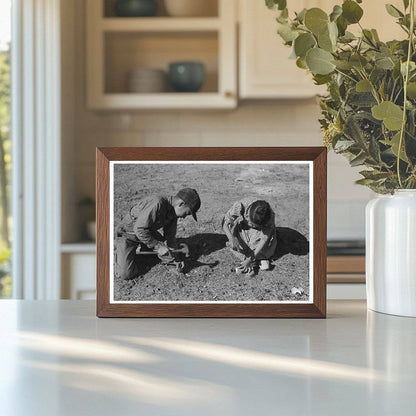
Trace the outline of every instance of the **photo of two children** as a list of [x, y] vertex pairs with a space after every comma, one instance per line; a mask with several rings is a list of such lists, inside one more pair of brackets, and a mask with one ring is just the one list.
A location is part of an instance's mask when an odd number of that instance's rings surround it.
[[114, 240], [112, 250], [114, 254], [113, 296], [115, 301], [296, 301], [309, 299], [310, 277], [309, 240], [310, 219], [310, 169], [308, 163], [160, 163], [133, 163], [115, 163], [113, 172]]

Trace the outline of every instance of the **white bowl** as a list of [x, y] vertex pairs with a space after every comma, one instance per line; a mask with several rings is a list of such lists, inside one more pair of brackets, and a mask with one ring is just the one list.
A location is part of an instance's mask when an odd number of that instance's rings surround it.
[[167, 88], [167, 75], [165, 71], [157, 69], [141, 68], [129, 72], [128, 80], [128, 91], [135, 93], [158, 93], [165, 92]]
[[217, 0], [165, 0], [165, 7], [167, 12], [169, 16], [176, 17], [197, 17], [216, 16], [218, 15], [217, 6]]

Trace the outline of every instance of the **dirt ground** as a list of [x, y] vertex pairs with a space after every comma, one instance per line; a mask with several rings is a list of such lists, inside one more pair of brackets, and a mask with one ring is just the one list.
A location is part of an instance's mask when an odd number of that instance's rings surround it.
[[[195, 188], [199, 193], [202, 203], [196, 223], [191, 216], [178, 222], [178, 240], [189, 244], [191, 255], [183, 274], [178, 274], [173, 266], [163, 265], [149, 255], [140, 264], [142, 276], [130, 281], [114, 278], [114, 301], [165, 301], [169, 300], [194, 301], [267, 301], [290, 300], [296, 301], [309, 299], [309, 258], [308, 253], [309, 227], [309, 166], [302, 164], [186, 164], [169, 165], [119, 164], [114, 166], [114, 227], [119, 224], [123, 216], [137, 200], [150, 194], [173, 195], [182, 187]], [[261, 271], [253, 277], [235, 275], [234, 270], [239, 261], [226, 245], [227, 240], [221, 229], [221, 219], [234, 202], [252, 195], [268, 201], [275, 212], [279, 236], [279, 243], [273, 270]], [[291, 291], [294, 287], [304, 289], [303, 295], [292, 295]]]

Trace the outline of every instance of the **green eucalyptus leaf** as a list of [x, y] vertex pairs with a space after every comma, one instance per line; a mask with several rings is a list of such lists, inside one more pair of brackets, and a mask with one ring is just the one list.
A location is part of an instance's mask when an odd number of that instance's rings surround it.
[[374, 180], [372, 179], [360, 179], [355, 181], [355, 184], [368, 186], [369, 185], [374, 183]]
[[411, 99], [416, 100], [416, 82], [411, 82], [407, 84], [407, 97]]
[[353, 146], [354, 146], [355, 142], [351, 140], [338, 140], [334, 145], [333, 147], [335, 152], [339, 153], [347, 150]]
[[[403, 77], [405, 77], [406, 73], [406, 68], [407, 66], [406, 62], [402, 62], [400, 66], [400, 71]], [[415, 62], [411, 61], [409, 63], [409, 73], [411, 73], [416, 70], [416, 66]]]
[[304, 33], [302, 34], [301, 34], [295, 39], [294, 44], [294, 49], [297, 57], [305, 57], [307, 52], [309, 50], [315, 46], [315, 41], [313, 37], [310, 33]]
[[368, 108], [374, 106], [376, 103], [374, 96], [370, 93], [361, 93], [353, 92], [349, 94], [348, 104], [352, 106], [355, 106], [361, 108]]
[[331, 75], [323, 75], [315, 74], [313, 77], [314, 81], [316, 85], [323, 85], [331, 81]]
[[335, 65], [333, 63], [333, 58], [332, 54], [322, 49], [318, 48], [313, 48], [308, 51], [306, 55], [306, 62], [309, 69], [313, 74], [326, 75], [330, 73], [335, 69]]
[[286, 43], [294, 40], [298, 37], [299, 33], [297, 30], [292, 29], [291, 25], [287, 24], [278, 24], [278, 28], [277, 31], [278, 33]]
[[359, 92], [371, 92], [372, 88], [372, 86], [371, 82], [365, 79], [363, 79], [356, 84], [356, 91]]
[[342, 15], [349, 24], [351, 24], [358, 23], [363, 15], [363, 10], [355, 1], [351, 0], [345, 0], [342, 6], [343, 11]]
[[376, 29], [371, 29], [371, 31], [373, 38], [376, 42], [379, 42], [380, 41], [378, 33]]
[[359, 172], [365, 179], [369, 179], [376, 180], [385, 179], [392, 175], [391, 174], [390, 172], [382, 172], [374, 170], [366, 170], [368, 171], [363, 171]]
[[382, 69], [375, 66], [370, 75], [370, 81], [371, 81], [373, 85], [375, 85], [382, 81], [386, 75], [385, 70]]
[[370, 155], [373, 159], [376, 164], [379, 164], [381, 160], [381, 158], [380, 149], [377, 141], [373, 136], [370, 138], [369, 147], [369, 151]]
[[350, 57], [349, 61], [353, 67], [358, 69], [362, 69], [366, 66], [368, 62], [365, 57], [357, 53], [355, 53]]
[[307, 10], [305, 14], [304, 23], [309, 30], [316, 35], [318, 35], [327, 31], [328, 16], [322, 9], [318, 8], [312, 8]]
[[274, 10], [282, 10], [286, 8], [287, 4], [286, 0], [265, 0], [266, 5], [269, 9]]
[[341, 70], [349, 70], [353, 67], [349, 61], [345, 60], [334, 60], [333, 62], [335, 66]]
[[344, 36], [345, 35], [348, 24], [345, 18], [341, 15], [336, 21], [337, 26], [340, 36]]
[[306, 61], [305, 57], [299, 57], [296, 61], [296, 63], [297, 67], [298, 67], [302, 69], [307, 69]]
[[350, 166], [353, 167], [359, 166], [364, 164], [365, 163], [367, 159], [367, 155], [363, 152], [354, 158], [350, 160]]
[[325, 32], [318, 35], [318, 44], [320, 48], [324, 50], [329, 52], [333, 52], [334, 50], [334, 45], [330, 37], [329, 32]]
[[364, 37], [366, 41], [368, 41], [372, 43], [374, 42], [373, 34], [372, 34], [371, 30], [365, 29], [364, 28], [363, 33]]
[[402, 78], [401, 77], [401, 65], [399, 60], [395, 65], [392, 74], [394, 79]]
[[332, 44], [336, 47], [338, 35], [338, 28], [335, 22], [329, 22], [328, 26], [328, 30], [329, 34]]
[[335, 22], [342, 14], [342, 7], [338, 5], [335, 5], [332, 12], [329, 16], [331, 22]]
[[403, 115], [403, 111], [400, 106], [397, 105], [390, 101], [384, 101], [379, 104], [372, 107], [372, 114], [375, 119], [383, 121], [387, 129], [394, 131], [401, 129]]
[[[399, 132], [394, 135], [390, 141], [386, 140], [380, 141], [384, 144], [391, 147], [391, 151], [397, 158], [399, 155], [400, 136], [400, 132]], [[404, 144], [403, 142], [402, 145], [400, 153], [400, 159], [406, 162], [410, 162], [409, 161], [405, 153]]]
[[386, 4], [385, 7], [388, 13], [392, 16], [396, 18], [403, 17], [404, 15], [401, 11], [394, 6], [390, 4]]
[[295, 20], [296, 20], [302, 23], [304, 22], [305, 15], [307, 10], [305, 7], [301, 12], [297, 13], [296, 16]]
[[[356, 36], [350, 32], [349, 31], [345, 31], [344, 35], [340, 37], [340, 39], [339, 40], [344, 43], [348, 43], [356, 39]], [[338, 24], [337, 26], [338, 30], [339, 30]]]
[[378, 59], [376, 59], [375, 64], [377, 67], [386, 70], [393, 70], [395, 65], [395, 63], [393, 59], [393, 57], [382, 57]]

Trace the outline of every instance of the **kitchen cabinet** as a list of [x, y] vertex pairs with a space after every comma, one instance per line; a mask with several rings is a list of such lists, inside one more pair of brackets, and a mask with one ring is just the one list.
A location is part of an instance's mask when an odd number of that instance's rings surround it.
[[[296, 66], [295, 60], [289, 58], [291, 49], [284, 45], [282, 40], [276, 32], [277, 26], [275, 18], [279, 12], [268, 10], [263, 1], [239, 0], [239, 94], [241, 99], [270, 99], [303, 98], [312, 97], [325, 91], [324, 87], [314, 86], [311, 75]], [[383, 4], [375, 1], [368, 1], [361, 4], [364, 10], [364, 15], [361, 23], [365, 28], [377, 28], [381, 40], [387, 40], [395, 38], [403, 38], [404, 34], [391, 16], [387, 12]], [[319, 7], [327, 12], [331, 11], [334, 4], [342, 3], [336, 0], [292, 0], [288, 3], [290, 13], [300, 11], [304, 8]], [[402, 0], [395, 0], [390, 2], [402, 9]], [[360, 29], [358, 25], [348, 27], [353, 32], [358, 33]]]
[[[237, 104], [237, 80], [236, 9], [234, 0], [207, 0], [217, 3], [218, 12], [216, 16], [200, 17], [172, 17], [161, 14], [155, 17], [114, 17], [114, 3], [110, 0], [88, 0], [86, 4], [87, 18], [87, 46], [86, 51], [87, 73], [87, 104], [89, 109], [147, 109], [151, 108], [164, 109], [185, 109], [234, 108]], [[127, 79], [132, 71], [145, 68], [168, 71], [169, 63], [177, 61], [195, 61], [204, 63], [206, 74], [206, 79], [200, 92], [186, 93], [178, 93], [168, 88], [163, 92], [153, 93], [144, 93], [128, 92]]]
[[[239, 0], [239, 94], [242, 99], [306, 98], [315, 96], [319, 92], [319, 88], [315, 86], [310, 75], [298, 67], [293, 59], [289, 59], [290, 49], [283, 42], [276, 32], [277, 27], [275, 18], [279, 12], [268, 10], [263, 1]], [[306, 7], [321, 6], [318, 1], [304, 0], [294, 0], [289, 3], [290, 10], [301, 10]]]

